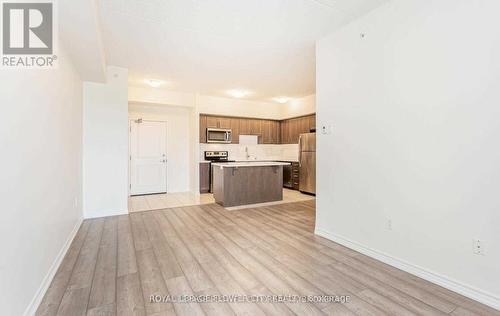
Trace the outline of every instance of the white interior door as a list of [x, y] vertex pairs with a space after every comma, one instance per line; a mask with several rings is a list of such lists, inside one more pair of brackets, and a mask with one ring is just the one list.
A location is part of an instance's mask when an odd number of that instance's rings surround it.
[[131, 121], [130, 158], [130, 195], [162, 193], [166, 192], [167, 183], [166, 174], [167, 163], [166, 148], [166, 122], [144, 121], [140, 122], [136, 121]]

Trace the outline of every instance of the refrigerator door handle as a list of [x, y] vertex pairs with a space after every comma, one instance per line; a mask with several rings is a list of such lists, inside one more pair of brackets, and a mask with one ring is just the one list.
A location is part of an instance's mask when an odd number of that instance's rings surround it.
[[298, 152], [299, 156], [298, 159], [299, 167], [301, 167], [301, 145], [302, 135], [299, 135], [298, 148]]

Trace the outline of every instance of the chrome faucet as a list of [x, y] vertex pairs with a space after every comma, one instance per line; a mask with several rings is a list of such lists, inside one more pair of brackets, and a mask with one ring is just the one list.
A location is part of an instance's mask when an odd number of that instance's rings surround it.
[[248, 147], [245, 147], [246, 159], [246, 160], [250, 160], [250, 155], [249, 154]]

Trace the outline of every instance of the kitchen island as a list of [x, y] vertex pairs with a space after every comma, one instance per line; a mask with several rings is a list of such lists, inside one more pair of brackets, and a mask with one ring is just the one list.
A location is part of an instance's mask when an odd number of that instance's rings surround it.
[[213, 193], [215, 202], [225, 207], [229, 207], [269, 202], [280, 201], [283, 199], [283, 166], [290, 165], [290, 163], [280, 162], [237, 162], [233, 163], [213, 163]]

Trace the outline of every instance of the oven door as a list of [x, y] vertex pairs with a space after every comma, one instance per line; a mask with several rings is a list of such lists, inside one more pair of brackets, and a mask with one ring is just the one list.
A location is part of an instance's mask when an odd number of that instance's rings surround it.
[[220, 129], [208, 128], [207, 131], [207, 142], [210, 143], [231, 143], [231, 130], [225, 129]]

